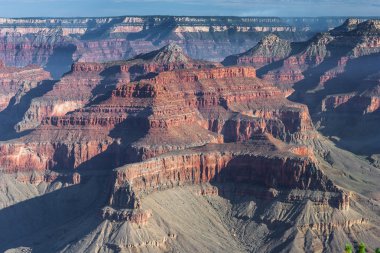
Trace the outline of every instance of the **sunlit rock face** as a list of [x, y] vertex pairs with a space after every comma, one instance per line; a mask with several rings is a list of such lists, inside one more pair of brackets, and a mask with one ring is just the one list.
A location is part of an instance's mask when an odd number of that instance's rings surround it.
[[184, 50], [193, 58], [209, 60], [220, 60], [229, 55], [245, 51], [269, 33], [277, 33], [280, 37], [295, 41], [304, 40], [310, 37], [315, 32], [326, 30], [343, 23], [343, 18], [314, 18], [300, 20], [296, 18], [238, 18], [206, 17], [202, 18], [190, 17], [122, 17], [100, 18], [34, 18], [22, 19], [0, 18], [0, 59], [10, 66], [25, 66], [31, 64], [39, 65], [52, 72], [54, 78], [58, 78], [69, 69], [72, 62], [78, 60], [85, 62], [101, 62], [127, 59], [142, 53], [146, 53], [164, 46], [171, 42], [175, 42], [183, 46]]
[[[287, 91], [291, 100], [307, 104], [317, 125], [324, 134], [331, 136], [340, 144], [349, 150], [370, 155], [379, 151], [379, 147], [376, 143], [376, 126], [378, 119], [378, 100], [379, 70], [376, 64], [379, 59], [380, 49], [379, 39], [380, 37], [379, 20], [371, 20], [347, 19], [342, 25], [329, 31], [318, 34], [306, 42], [291, 42], [281, 39], [274, 35], [270, 35], [262, 39], [256, 46], [244, 53], [228, 57], [223, 61], [223, 65], [232, 65], [257, 66], [259, 77], [274, 84], [281, 89]], [[362, 145], [357, 142], [366, 143]]]
[[[19, 56], [30, 54], [20, 66], [34, 60], [43, 66], [9, 67], [10, 62], [0, 65], [0, 84], [3, 88], [4, 108], [0, 114], [0, 251], [11, 252], [328, 252], [342, 252], [346, 243], [364, 240], [371, 252], [379, 245], [379, 172], [375, 154], [366, 160], [336, 146], [322, 134], [335, 128], [336, 117], [350, 114], [350, 120], [370, 119], [375, 123], [379, 107], [379, 68], [375, 63], [378, 58], [378, 22], [349, 19], [341, 26], [306, 39], [325, 22], [344, 22], [339, 19], [319, 18], [315, 19], [154, 17], [120, 17], [115, 18], [41, 19], [0, 19], [0, 35], [4, 37], [14, 34], [37, 43], [45, 43], [37, 53], [34, 46], [17, 46], [5, 53], [10, 61], [18, 61]], [[230, 54], [222, 63], [205, 60], [223, 58]], [[342, 120], [341, 125], [353, 126]]]

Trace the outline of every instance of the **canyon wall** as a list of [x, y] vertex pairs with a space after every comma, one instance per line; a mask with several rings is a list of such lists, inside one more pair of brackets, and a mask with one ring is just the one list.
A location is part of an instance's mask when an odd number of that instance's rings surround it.
[[[157, 49], [171, 42], [175, 42], [181, 45], [190, 56], [197, 59], [220, 60], [229, 55], [243, 52], [258, 42], [260, 38], [269, 33], [277, 33], [280, 37], [295, 41], [305, 40], [310, 37], [313, 33], [330, 29], [344, 22], [343, 18], [285, 18], [243, 18], [233, 17], [229, 18], [217, 17], [180, 17], [149, 16], [145, 17], [120, 17], [98, 18], [24, 18], [20, 19], [0, 18], [0, 59], [10, 66], [25, 66], [31, 64], [37, 64], [54, 73], [54, 78], [58, 78], [64, 73], [68, 71], [72, 62], [78, 60], [86, 62], [102, 62], [114, 60], [122, 60]], [[241, 37], [245, 39], [237, 39]]]

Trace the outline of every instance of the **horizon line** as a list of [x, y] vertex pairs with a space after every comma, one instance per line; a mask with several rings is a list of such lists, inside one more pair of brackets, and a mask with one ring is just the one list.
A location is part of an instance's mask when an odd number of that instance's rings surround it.
[[335, 15], [319, 16], [249, 16], [241, 15], [243, 16], [235, 15], [169, 15], [163, 14], [141, 15], [133, 15], [127, 14], [129, 15], [101, 16], [18, 16], [20, 17], [14, 16], [0, 16], [0, 18], [17, 19], [61, 19], [65, 18], [67, 19], [90, 18], [111, 18], [134, 17], [183, 17], [206, 18], [219, 17], [222, 18], [380, 18], [380, 16], [365, 16], [343, 15], [339, 15], [333, 16]]

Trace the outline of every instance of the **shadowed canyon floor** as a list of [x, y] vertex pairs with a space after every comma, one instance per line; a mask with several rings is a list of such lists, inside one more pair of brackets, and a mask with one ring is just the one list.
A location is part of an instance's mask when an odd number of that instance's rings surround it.
[[[269, 27], [255, 27], [255, 32], [269, 33], [259, 42], [246, 52], [247, 46], [235, 47], [232, 52], [222, 49], [206, 59], [218, 59], [230, 54], [222, 63], [194, 59], [188, 55], [203, 57], [198, 43], [211, 43], [208, 36], [202, 39], [198, 33], [223, 32], [228, 28], [220, 23], [240, 22], [235, 28], [246, 36], [257, 20], [232, 19], [227, 21], [173, 17], [157, 19], [149, 29], [141, 25], [148, 21], [141, 18], [94, 19], [92, 27], [88, 27], [88, 19], [74, 19], [75, 26], [65, 26], [66, 19], [61, 19], [60, 38], [42, 36], [40, 40], [30, 36], [40, 28], [7, 27], [4, 23], [17, 21], [10, 19], [0, 22], [0, 35], [10, 36], [2, 29], [13, 29], [35, 43], [57, 43], [68, 46], [75, 45], [70, 54], [78, 59], [67, 73], [56, 81], [58, 74], [45, 66], [46, 56], [40, 58], [39, 66], [11, 67], [0, 64], [0, 97], [2, 106], [0, 114], [0, 252], [314, 252], [343, 252], [346, 243], [365, 242], [370, 252], [380, 245], [380, 151], [376, 145], [379, 106], [378, 95], [379, 78], [380, 28], [377, 20], [350, 19], [337, 28], [311, 36], [297, 31], [302, 25], [298, 23], [282, 27], [277, 19], [261, 21], [274, 24]], [[133, 54], [124, 44], [140, 40], [139, 47], [150, 48], [154, 51]], [[52, 58], [49, 66], [66, 65], [68, 57], [58, 52], [55, 57], [64, 57], [62, 65]], [[311, 39], [303, 42], [294, 42], [294, 37], [302, 35]], [[30, 59], [23, 62], [15, 60], [18, 66], [30, 63]], [[168, 27], [172, 29], [164, 36], [162, 30]], [[189, 35], [196, 42], [187, 41]]]

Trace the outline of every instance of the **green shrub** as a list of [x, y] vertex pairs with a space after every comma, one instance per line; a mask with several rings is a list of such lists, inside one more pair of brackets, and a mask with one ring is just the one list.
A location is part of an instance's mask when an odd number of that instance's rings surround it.
[[353, 248], [351, 244], [346, 244], [345, 249], [345, 253], [352, 253], [353, 252]]
[[361, 242], [358, 247], [358, 253], [366, 253], [366, 247], [364, 243], [362, 242]]

